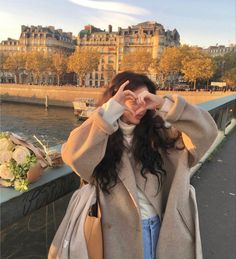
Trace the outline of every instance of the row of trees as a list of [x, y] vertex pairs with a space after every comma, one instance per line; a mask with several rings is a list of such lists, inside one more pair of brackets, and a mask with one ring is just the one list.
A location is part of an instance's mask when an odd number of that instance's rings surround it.
[[61, 53], [54, 53], [52, 56], [47, 53], [38, 51], [34, 51], [30, 52], [17, 52], [13, 54], [9, 55], [5, 55], [3, 54], [0, 56], [1, 60], [1, 64], [0, 71], [10, 72], [15, 75], [16, 79], [16, 83], [19, 83], [20, 74], [22, 74], [25, 70], [30, 77], [28, 81], [31, 83], [39, 83], [40, 78], [47, 76], [53, 73], [57, 76], [57, 83], [60, 84], [60, 76], [67, 71], [67, 63], [66, 61], [67, 57]]
[[[197, 79], [209, 83], [209, 80], [220, 81], [226, 81], [229, 86], [236, 85], [236, 52], [229, 53], [222, 57], [211, 58], [199, 48], [184, 45], [180, 47], [166, 47], [159, 59], [153, 59], [151, 52], [143, 48], [138, 48], [134, 51], [124, 55], [120, 65], [121, 70], [129, 70], [148, 74], [155, 75], [157, 81], [162, 85], [173, 84], [181, 77], [186, 81], [191, 82], [196, 89]], [[25, 53], [19, 52], [8, 56], [4, 55], [0, 55], [0, 71], [7, 71], [13, 73], [16, 77], [16, 83], [18, 83], [20, 74], [25, 70], [30, 76], [31, 83], [40, 83], [40, 79], [49, 75], [55, 76], [57, 84], [60, 85], [60, 80], [64, 74], [71, 72], [75, 73], [79, 79], [80, 85], [85, 81], [86, 75], [97, 70], [99, 64], [104, 57], [95, 49], [82, 48], [77, 50], [69, 56], [62, 53], [57, 53], [49, 54], [44, 52], [34, 51]], [[108, 78], [114, 76], [114, 67], [108, 64], [103, 72]]]
[[231, 52], [229, 53], [228, 53], [223, 56], [219, 56], [214, 58], [214, 68], [215, 68], [213, 77], [214, 81], [216, 81], [220, 80], [224, 81], [230, 86], [236, 85], [236, 52]]
[[100, 57], [99, 53], [94, 50], [83, 49], [75, 52], [71, 55], [65, 55], [64, 53], [58, 52], [51, 54], [41, 51], [21, 52], [17, 52], [13, 54], [9, 55], [0, 54], [0, 71], [9, 72], [15, 75], [15, 79], [16, 83], [20, 83], [20, 76], [22, 72], [26, 72], [29, 77], [27, 82], [39, 84], [42, 78], [47, 77], [51, 75], [56, 77], [56, 83], [60, 86], [60, 80], [64, 74], [72, 72], [76, 73], [81, 81], [82, 82], [86, 74], [92, 72], [97, 69], [99, 63]]
[[222, 57], [211, 58], [210, 56], [205, 53], [199, 48], [184, 45], [180, 47], [169, 47], [165, 48], [160, 58], [158, 59], [152, 59], [152, 54], [144, 49], [140, 49], [134, 52], [125, 55], [122, 64], [122, 70], [131, 70], [139, 72], [155, 74], [157, 81], [163, 85], [175, 83], [181, 76], [185, 81], [192, 82], [194, 88], [196, 88], [197, 79], [202, 82], [205, 81], [208, 86], [209, 80], [220, 81], [226, 81], [229, 86], [236, 85], [235, 71], [236, 69], [236, 52], [229, 53]]

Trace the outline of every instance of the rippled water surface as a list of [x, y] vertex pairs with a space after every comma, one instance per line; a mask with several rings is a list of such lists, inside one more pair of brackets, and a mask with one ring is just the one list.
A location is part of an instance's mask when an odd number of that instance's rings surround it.
[[35, 142], [34, 135], [35, 135], [45, 144], [49, 146], [53, 146], [57, 144], [63, 143], [67, 138], [71, 130], [80, 125], [76, 117], [73, 112], [73, 108], [49, 107], [46, 111], [44, 106], [27, 104], [23, 104], [6, 102], [2, 102], [0, 106], [1, 106], [1, 131], [8, 131], [13, 132], [28, 139], [32, 142]]

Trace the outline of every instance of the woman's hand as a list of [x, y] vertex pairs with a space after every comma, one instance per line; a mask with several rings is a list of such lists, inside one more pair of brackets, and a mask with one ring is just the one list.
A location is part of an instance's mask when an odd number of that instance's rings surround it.
[[135, 94], [135, 93], [130, 90], [124, 90], [125, 86], [129, 84], [129, 80], [126, 81], [126, 82], [122, 84], [117, 92], [113, 97], [114, 101], [115, 100], [123, 106], [124, 106], [126, 110], [131, 111], [129, 112], [134, 113], [134, 111], [129, 108], [125, 105], [125, 101], [128, 100], [137, 100], [138, 97]]
[[[140, 104], [145, 105], [147, 109], [160, 109], [162, 106], [164, 102], [164, 99], [161, 97], [153, 94], [148, 91], [144, 91], [140, 93], [137, 98], [137, 103]], [[138, 112], [137, 110], [136, 114]]]

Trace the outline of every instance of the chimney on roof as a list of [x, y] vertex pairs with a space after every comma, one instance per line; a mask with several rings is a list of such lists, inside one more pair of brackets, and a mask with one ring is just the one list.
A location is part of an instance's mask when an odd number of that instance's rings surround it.
[[25, 30], [27, 27], [28, 26], [22, 25], [21, 26], [21, 32], [25, 31]]
[[53, 26], [48, 26], [49, 29], [53, 31], [55, 30], [55, 27]]
[[67, 36], [71, 39], [73, 38], [72, 32], [67, 32]]
[[93, 29], [93, 26], [91, 25], [88, 25], [84, 26], [84, 29], [88, 31], [90, 32], [88, 33], [92, 33]]

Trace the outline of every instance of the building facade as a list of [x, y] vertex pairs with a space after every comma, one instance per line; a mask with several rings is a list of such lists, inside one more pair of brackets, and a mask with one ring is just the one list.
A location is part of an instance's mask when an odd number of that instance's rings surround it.
[[[114, 75], [121, 71], [121, 65], [124, 55], [134, 51], [139, 48], [144, 48], [151, 53], [153, 59], [159, 58], [164, 48], [170, 46], [180, 46], [180, 36], [177, 30], [165, 30], [162, 24], [150, 21], [141, 23], [125, 28], [118, 27], [118, 31], [113, 31], [110, 24], [107, 31], [97, 28], [91, 25], [87, 25], [78, 35], [77, 39], [74, 39], [71, 32], [64, 32], [60, 29], [56, 29], [52, 26], [42, 27], [44, 26], [21, 26], [21, 34], [19, 40], [10, 39], [10, 38], [0, 43], [0, 54], [9, 54], [17, 52], [40, 51], [51, 53], [59, 51], [66, 54], [71, 54], [77, 48], [96, 48], [101, 55], [101, 57], [97, 71], [86, 75], [85, 86], [98, 87], [102, 87], [109, 84], [109, 82]], [[14, 81], [14, 75], [8, 72], [0, 71], [0, 82], [10, 82]], [[22, 75], [21, 78], [27, 78], [27, 71], [22, 71]], [[49, 83], [53, 81], [53, 74], [51, 78]]]
[[0, 43], [0, 52], [9, 53], [20, 51], [24, 52], [37, 50], [38, 51], [52, 52], [59, 51], [70, 53], [74, 51], [76, 43], [73, 37], [71, 32], [64, 32], [60, 29], [56, 29], [52, 26], [45, 27], [39, 26], [30, 26], [21, 25], [21, 34], [19, 40], [12, 39], [8, 38], [8, 39]]
[[102, 30], [91, 25], [87, 25], [79, 34], [77, 40], [77, 48], [85, 47], [96, 48], [101, 55], [100, 63], [97, 71], [87, 75], [85, 83], [86, 86], [100, 87], [108, 84], [113, 75], [121, 70], [121, 63], [124, 55], [136, 50], [138, 48], [143, 48], [152, 53], [152, 58], [159, 58], [164, 48], [168, 46], [180, 46], [180, 36], [176, 28], [172, 31], [168, 30], [166, 31], [162, 25], [155, 22], [148, 21], [123, 29], [119, 27], [117, 32], [113, 32], [111, 24], [108, 27], [108, 31]]
[[[30, 26], [21, 25], [21, 32], [19, 40], [8, 38], [7, 40], [0, 42], [0, 55], [10, 55], [19, 52], [23, 53], [31, 51], [42, 51], [46, 53], [50, 53], [59, 52], [68, 55], [75, 51], [76, 45], [76, 40], [73, 36], [71, 32], [63, 32], [62, 29], [56, 29], [52, 26], [45, 27], [41, 26]], [[13, 73], [7, 72], [0, 68], [0, 82], [5, 82], [7, 83], [16, 82], [15, 76]], [[20, 82], [27, 83], [28, 76], [30, 76], [28, 71], [22, 69], [19, 76]], [[55, 76], [53, 73], [49, 73], [45, 78], [41, 80], [41, 83], [51, 83], [55, 81]]]
[[202, 51], [204, 51], [204, 52], [209, 54], [210, 56], [214, 57], [219, 56], [223, 56], [227, 53], [234, 52], [236, 52], [236, 44], [231, 44], [227, 47], [223, 45], [210, 46]]

